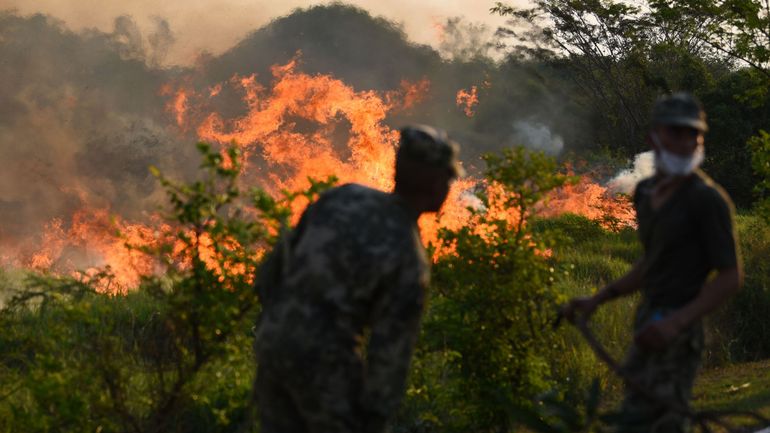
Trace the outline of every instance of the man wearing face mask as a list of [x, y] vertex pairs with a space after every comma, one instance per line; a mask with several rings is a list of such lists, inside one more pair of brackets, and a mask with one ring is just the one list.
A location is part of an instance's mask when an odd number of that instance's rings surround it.
[[680, 413], [670, 410], [671, 403], [683, 407], [688, 406], [703, 346], [702, 318], [728, 300], [742, 286], [742, 268], [736, 245], [733, 204], [723, 189], [698, 168], [704, 160], [704, 134], [707, 130], [706, 116], [700, 104], [691, 94], [680, 93], [660, 98], [654, 106], [648, 141], [655, 153], [656, 174], [638, 183], [634, 196], [639, 235], [643, 248], [643, 255], [626, 275], [609, 284], [593, 296], [574, 298], [561, 311], [572, 322], [580, 316], [586, 320], [602, 303], [640, 291], [642, 295], [634, 323], [634, 339], [624, 364], [624, 374], [657, 397], [656, 401], [627, 387], [619, 430], [625, 432], [683, 432], [689, 430], [689, 421]]

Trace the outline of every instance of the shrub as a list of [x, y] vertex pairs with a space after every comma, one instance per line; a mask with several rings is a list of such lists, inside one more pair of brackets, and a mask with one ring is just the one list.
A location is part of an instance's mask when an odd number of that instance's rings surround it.
[[[124, 294], [111, 295], [97, 292], [96, 287], [106, 287], [111, 277], [109, 270], [83, 280], [32, 275], [22, 288], [1, 310], [0, 363], [0, 431], [56, 432], [174, 432], [233, 431], [249, 419], [254, 366], [251, 330], [260, 306], [252, 284], [260, 258], [258, 251], [268, 248], [280, 226], [288, 222], [292, 200], [301, 197], [311, 198], [332, 182], [314, 183], [306, 193], [287, 193], [278, 201], [258, 189], [245, 194], [237, 184], [240, 156], [234, 147], [220, 154], [201, 142], [203, 180], [181, 185], [153, 170], [165, 188], [171, 204], [169, 225], [152, 241], [143, 246], [128, 246], [154, 256], [163, 270], [162, 274], [144, 276], [141, 286]], [[252, 217], [245, 216], [246, 206], [253, 208]]]
[[439, 249], [449, 252], [440, 256], [434, 267], [430, 306], [424, 322], [423, 335], [416, 359], [408, 406], [415, 405], [423, 409], [420, 414], [423, 428], [451, 431], [476, 432], [507, 431], [512, 428], [511, 407], [530, 403], [532, 397], [553, 385], [549, 358], [556, 340], [550, 325], [555, 317], [556, 307], [563, 299], [554, 288], [556, 273], [547, 255], [554, 239], [546, 233], [535, 235], [528, 224], [535, 205], [551, 190], [568, 182], [571, 178], [558, 172], [555, 161], [542, 154], [516, 148], [505, 150], [500, 156], [486, 155], [486, 190], [480, 197], [483, 207], [473, 210], [469, 224], [458, 230], [441, 232]]

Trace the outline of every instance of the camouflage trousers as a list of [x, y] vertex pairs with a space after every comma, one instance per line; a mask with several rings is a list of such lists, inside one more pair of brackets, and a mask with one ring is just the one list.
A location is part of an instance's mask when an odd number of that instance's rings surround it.
[[[702, 324], [697, 323], [680, 332], [665, 350], [657, 352], [646, 351], [633, 344], [623, 364], [624, 373], [642, 387], [657, 396], [657, 401], [653, 401], [648, 397], [637, 392], [627, 386], [625, 396], [618, 419], [616, 432], [647, 433], [680, 433], [690, 431], [690, 420], [681, 414], [670, 410], [663, 402], [672, 402], [681, 407], [689, 407], [694, 380], [700, 364], [704, 341]], [[666, 315], [671, 309], [653, 308], [643, 301], [637, 312], [633, 330], [638, 331], [650, 321]]]
[[360, 359], [353, 356], [347, 361], [338, 359], [333, 363], [327, 363], [307, 360], [295, 361], [284, 359], [276, 359], [262, 356], [258, 368], [255, 390], [261, 423], [261, 433], [360, 433], [364, 431], [375, 431], [370, 421], [364, 418], [359, 402], [362, 385], [363, 371]]

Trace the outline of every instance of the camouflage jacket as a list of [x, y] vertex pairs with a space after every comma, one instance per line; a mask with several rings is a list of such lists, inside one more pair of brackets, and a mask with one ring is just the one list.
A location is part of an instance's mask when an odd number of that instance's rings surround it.
[[[257, 357], [270, 357], [270, 365], [286, 361], [284, 365], [307, 366], [322, 375], [340, 365], [360, 365], [360, 380], [363, 386], [359, 403], [364, 411], [387, 418], [393, 414], [403, 394], [410, 359], [418, 332], [428, 274], [429, 265], [416, 224], [416, 215], [399, 197], [355, 184], [347, 184], [326, 192], [304, 212], [298, 225], [283, 244], [282, 274], [279, 285], [267, 292], [257, 338]], [[346, 375], [357, 376], [357, 371], [348, 371]]]

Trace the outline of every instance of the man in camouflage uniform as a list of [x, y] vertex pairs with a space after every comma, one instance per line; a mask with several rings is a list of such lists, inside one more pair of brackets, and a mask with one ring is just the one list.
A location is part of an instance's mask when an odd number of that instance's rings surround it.
[[634, 323], [635, 336], [623, 367], [625, 376], [647, 392], [642, 392], [629, 385], [622, 406], [618, 432], [683, 432], [689, 430], [689, 419], [672, 407], [688, 408], [703, 346], [702, 317], [726, 302], [742, 285], [742, 269], [736, 245], [733, 204], [723, 189], [698, 169], [704, 154], [703, 141], [707, 125], [701, 104], [689, 94], [679, 93], [659, 99], [653, 110], [652, 125], [648, 140], [655, 153], [656, 173], [638, 184], [633, 199], [637, 214], [638, 230], [644, 253], [641, 258], [625, 276], [611, 283], [591, 297], [575, 298], [562, 311], [568, 319], [575, 320], [577, 313], [586, 318], [602, 303], [641, 290], [642, 297]]
[[256, 391], [263, 433], [309, 432], [313, 433], [382, 432], [402, 398], [411, 355], [417, 336], [429, 271], [429, 262], [418, 234], [417, 219], [422, 212], [437, 212], [446, 198], [451, 181], [463, 172], [456, 159], [458, 146], [443, 133], [428, 126], [403, 128], [396, 159], [395, 190], [390, 194], [356, 184], [347, 184], [328, 191], [305, 210], [298, 225], [276, 248], [258, 286], [263, 305], [263, 313], [257, 333], [258, 374]]

